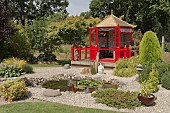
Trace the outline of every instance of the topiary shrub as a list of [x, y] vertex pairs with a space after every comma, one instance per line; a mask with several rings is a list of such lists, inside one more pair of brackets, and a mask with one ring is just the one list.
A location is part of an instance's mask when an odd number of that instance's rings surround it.
[[149, 80], [147, 82], [151, 84], [151, 88], [153, 93], [157, 92], [158, 90], [158, 86], [159, 82], [158, 77], [158, 72], [155, 66], [155, 64], [152, 64], [152, 70], [149, 75]]
[[27, 89], [25, 83], [22, 79], [18, 79], [14, 80], [9, 80], [5, 82], [0, 85], [0, 96], [4, 98], [5, 100], [12, 101], [20, 99], [26, 96], [27, 96]]
[[0, 77], [8, 78], [9, 77], [17, 77], [21, 75], [22, 70], [16, 66], [14, 65], [1, 65], [0, 68]]
[[106, 89], [95, 91], [97, 92], [92, 94], [93, 97], [98, 98], [95, 100], [99, 103], [102, 103], [107, 105], [111, 107], [122, 108], [134, 109], [135, 108], [141, 105], [141, 103], [138, 99], [137, 97], [138, 93], [138, 92], [123, 91], [114, 89], [109, 88], [111, 89]]
[[162, 87], [166, 88], [166, 89], [170, 90], [170, 71], [168, 71], [164, 73], [162, 77], [161, 84], [162, 82]]
[[65, 60], [58, 60], [59, 64], [63, 66], [66, 64], [70, 64], [71, 66], [71, 60], [69, 59]]
[[144, 35], [140, 44], [139, 53], [139, 59], [141, 64], [143, 64], [147, 62], [151, 62], [154, 63], [159, 61], [163, 61], [162, 51], [160, 45], [159, 41], [155, 33], [151, 31], [147, 31]]
[[31, 65], [27, 64], [26, 64], [21, 68], [25, 71], [24, 72], [28, 74], [29, 73], [33, 73], [33, 69]]
[[136, 57], [132, 57], [127, 59], [123, 59], [116, 62], [116, 67], [113, 72], [113, 75], [123, 77], [130, 77], [135, 75], [136, 73], [137, 75], [137, 71], [136, 68], [139, 63], [139, 59], [137, 55]]

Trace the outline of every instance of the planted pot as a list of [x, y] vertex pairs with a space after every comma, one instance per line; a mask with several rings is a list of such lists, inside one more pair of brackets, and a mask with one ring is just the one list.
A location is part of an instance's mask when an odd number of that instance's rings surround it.
[[147, 106], [153, 105], [153, 104], [156, 99], [156, 97], [152, 94], [151, 93], [149, 97], [143, 96], [142, 95], [140, 92], [138, 95], [138, 98], [142, 103], [143, 104]]

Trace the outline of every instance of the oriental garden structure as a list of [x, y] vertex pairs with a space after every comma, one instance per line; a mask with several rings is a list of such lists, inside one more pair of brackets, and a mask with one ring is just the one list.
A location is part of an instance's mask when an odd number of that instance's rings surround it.
[[[71, 51], [71, 59], [72, 61], [77, 60], [81, 60], [83, 55], [81, 54], [83, 50], [85, 59], [94, 60], [96, 60], [97, 56], [96, 58], [97, 53], [99, 53], [99, 62], [114, 62], [118, 60], [120, 59], [118, 58], [130, 58], [131, 56], [131, 52], [130, 48], [132, 44], [132, 35], [134, 26], [120, 19], [112, 14], [109, 16], [97, 25], [95, 27], [91, 27], [89, 31], [89, 47], [80, 47], [82, 46], [76, 47], [72, 46]], [[89, 57], [87, 57], [87, 51], [89, 51]]]

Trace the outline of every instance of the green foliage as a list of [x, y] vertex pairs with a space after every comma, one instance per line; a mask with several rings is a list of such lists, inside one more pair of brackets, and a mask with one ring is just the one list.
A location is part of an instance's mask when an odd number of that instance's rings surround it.
[[22, 71], [21, 68], [19, 68], [14, 65], [1, 65], [0, 70], [0, 77], [5, 77], [3, 78], [12, 77], [16, 77], [20, 76]]
[[72, 16], [69, 17], [62, 21], [58, 22], [54, 22], [50, 24], [50, 28], [52, 28], [52, 32], [57, 34], [61, 37], [65, 44], [69, 44], [73, 45], [72, 44], [76, 46], [80, 45], [84, 45], [85, 43], [85, 38], [87, 37], [88, 33], [89, 27], [94, 25], [98, 23], [101, 20], [97, 18], [84, 19], [84, 17], [74, 16], [76, 17]]
[[170, 90], [170, 71], [165, 72], [162, 76], [162, 81], [161, 79], [162, 87], [163, 87], [169, 90]]
[[119, 108], [124, 108], [133, 109], [141, 105], [141, 104], [137, 97], [138, 93], [138, 92], [123, 91], [114, 89], [105, 89], [103, 90], [99, 90], [92, 94], [93, 97], [97, 98], [96, 100], [97, 102], [105, 104], [111, 107], [115, 107], [121, 109]]
[[158, 77], [158, 72], [155, 66], [155, 64], [152, 64], [152, 70], [149, 75], [149, 80], [147, 82], [151, 84], [151, 88], [153, 93], [157, 92], [158, 90], [158, 86], [159, 82]]
[[26, 59], [28, 54], [30, 53], [31, 49], [31, 45], [29, 41], [28, 36], [25, 30], [24, 25], [23, 27], [20, 23], [19, 25], [13, 25], [15, 29], [18, 29], [15, 34], [7, 38], [2, 44], [2, 46], [0, 50], [0, 58], [2, 59], [10, 57], [15, 57], [19, 58]]
[[15, 80], [9, 80], [5, 82], [0, 85], [0, 96], [4, 98], [5, 100], [12, 101], [23, 98], [24, 97], [27, 95], [27, 89], [24, 81], [21, 80], [23, 79], [17, 79]]
[[145, 33], [140, 44], [139, 53], [139, 57], [141, 65], [142, 64], [149, 62], [155, 63], [156, 62], [161, 61], [163, 60], [162, 51], [160, 46], [159, 41], [155, 33], [151, 31], [149, 31]]
[[56, 61], [56, 56], [53, 54], [40, 54], [37, 58], [36, 60], [37, 62], [42, 61], [40, 62], [47, 61], [51, 61], [49, 62]]
[[63, 66], [66, 64], [70, 64], [71, 66], [71, 60], [69, 59], [65, 59], [67, 60], [58, 60], [59, 64]]
[[[165, 72], [170, 70], [170, 64], [169, 63], [161, 62], [157, 62], [156, 64], [155, 62], [156, 69], [157, 69], [159, 74], [158, 75], [159, 83], [161, 83], [161, 81], [162, 77]], [[143, 81], [147, 81], [149, 78], [149, 73], [151, 72], [152, 68], [152, 63], [148, 63], [143, 65], [143, 70], [139, 75], [139, 82], [142, 83]]]
[[28, 74], [29, 73], [33, 73], [33, 69], [31, 65], [27, 64], [26, 64], [21, 68], [25, 71], [24, 72]]
[[67, 13], [66, 8], [68, 5], [68, 1], [66, 0], [47, 0], [41, 1], [37, 0], [33, 0], [29, 1], [31, 0], [17, 1], [10, 0], [6, 1], [7, 8], [8, 7], [9, 7], [13, 15], [14, 20], [18, 21], [17, 22], [21, 20], [22, 24], [24, 25], [26, 21], [30, 21], [30, 22], [34, 20], [40, 19], [40, 18], [45, 16], [50, 17], [51, 15], [56, 13], [62, 11], [65, 13]]
[[165, 52], [170, 52], [170, 44], [165, 44]]
[[143, 81], [145, 82], [142, 82], [140, 90], [141, 95], [147, 97], [149, 97], [153, 91], [152, 90], [152, 84], [149, 82]]
[[137, 75], [137, 71], [136, 68], [139, 63], [139, 59], [138, 56], [136, 57], [132, 57], [127, 59], [123, 59], [116, 62], [116, 67], [113, 72], [113, 75], [123, 77], [130, 77], [135, 75], [136, 73]]
[[25, 60], [21, 60], [17, 58], [11, 57], [13, 58], [4, 59], [4, 61], [2, 63], [6, 65], [16, 65], [18, 68], [22, 69], [22, 68], [27, 62]]
[[89, 79], [84, 79], [82, 80], [76, 81], [73, 83], [75, 88], [81, 89], [88, 88], [94, 88], [102, 85], [102, 82], [97, 80]]

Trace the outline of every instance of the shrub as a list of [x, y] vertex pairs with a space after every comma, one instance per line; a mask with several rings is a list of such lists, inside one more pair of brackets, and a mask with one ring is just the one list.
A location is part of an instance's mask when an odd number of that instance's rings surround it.
[[26, 64], [21, 68], [23, 69], [25, 73], [33, 73], [33, 69], [31, 65], [27, 64]]
[[58, 61], [60, 65], [64, 66], [66, 64], [70, 64], [71, 66], [71, 60], [69, 59], [65, 60], [60, 60]]
[[37, 63], [39, 61], [43, 62], [41, 61], [48, 61], [53, 62], [51, 61], [56, 61], [56, 55], [52, 54], [40, 54], [37, 58]]
[[6, 77], [4, 78], [11, 77], [17, 77], [21, 75], [22, 70], [14, 65], [1, 65], [0, 70], [0, 77]]
[[92, 94], [93, 97], [97, 98], [96, 100], [97, 102], [105, 104], [111, 107], [122, 108], [135, 109], [133, 108], [137, 107], [141, 105], [141, 103], [138, 99], [137, 97], [138, 93], [138, 92], [123, 91], [114, 89], [102, 89], [104, 90], [99, 90]]
[[161, 81], [162, 85], [162, 87], [166, 88], [166, 89], [170, 90], [170, 71], [168, 71], [164, 73]]
[[[156, 68], [158, 71], [158, 75], [159, 83], [161, 83], [162, 76], [166, 71], [170, 70], [170, 64], [168, 63], [162, 62], [158, 62], [156, 63], [155, 64]], [[139, 78], [139, 82], [142, 83], [143, 81], [147, 81], [149, 76], [149, 74], [152, 68], [152, 63], [147, 63], [143, 65], [143, 71], [140, 73]]]
[[20, 79], [15, 79], [17, 80], [9, 80], [5, 82], [0, 85], [0, 96], [4, 98], [5, 100], [12, 101], [25, 97], [27, 94], [27, 89], [25, 83], [25, 82]]
[[137, 74], [137, 72], [136, 68], [139, 63], [139, 59], [137, 55], [136, 57], [132, 57], [127, 59], [123, 59], [116, 62], [116, 68], [114, 70], [113, 75], [123, 77], [130, 77], [136, 74]]
[[150, 97], [151, 93], [153, 92], [152, 89], [152, 84], [148, 82], [144, 81], [145, 82], [142, 82], [140, 90], [141, 95], [146, 97]]
[[149, 31], [145, 33], [140, 44], [139, 53], [139, 55], [140, 63], [143, 64], [147, 62], [151, 62], [154, 63], [159, 61], [163, 61], [162, 51], [160, 46], [159, 41], [155, 33], [151, 31]]
[[17, 67], [22, 69], [22, 68], [27, 62], [25, 60], [21, 60], [17, 58], [12, 57], [14, 58], [9, 58], [4, 60], [3, 63], [3, 64], [8, 65], [16, 65]]
[[157, 92], [158, 90], [158, 86], [159, 82], [158, 77], [158, 72], [155, 66], [155, 64], [152, 64], [152, 70], [149, 75], [149, 80], [147, 82], [151, 84], [151, 88], [153, 93]]
[[170, 52], [170, 44], [165, 44], [165, 52]]

